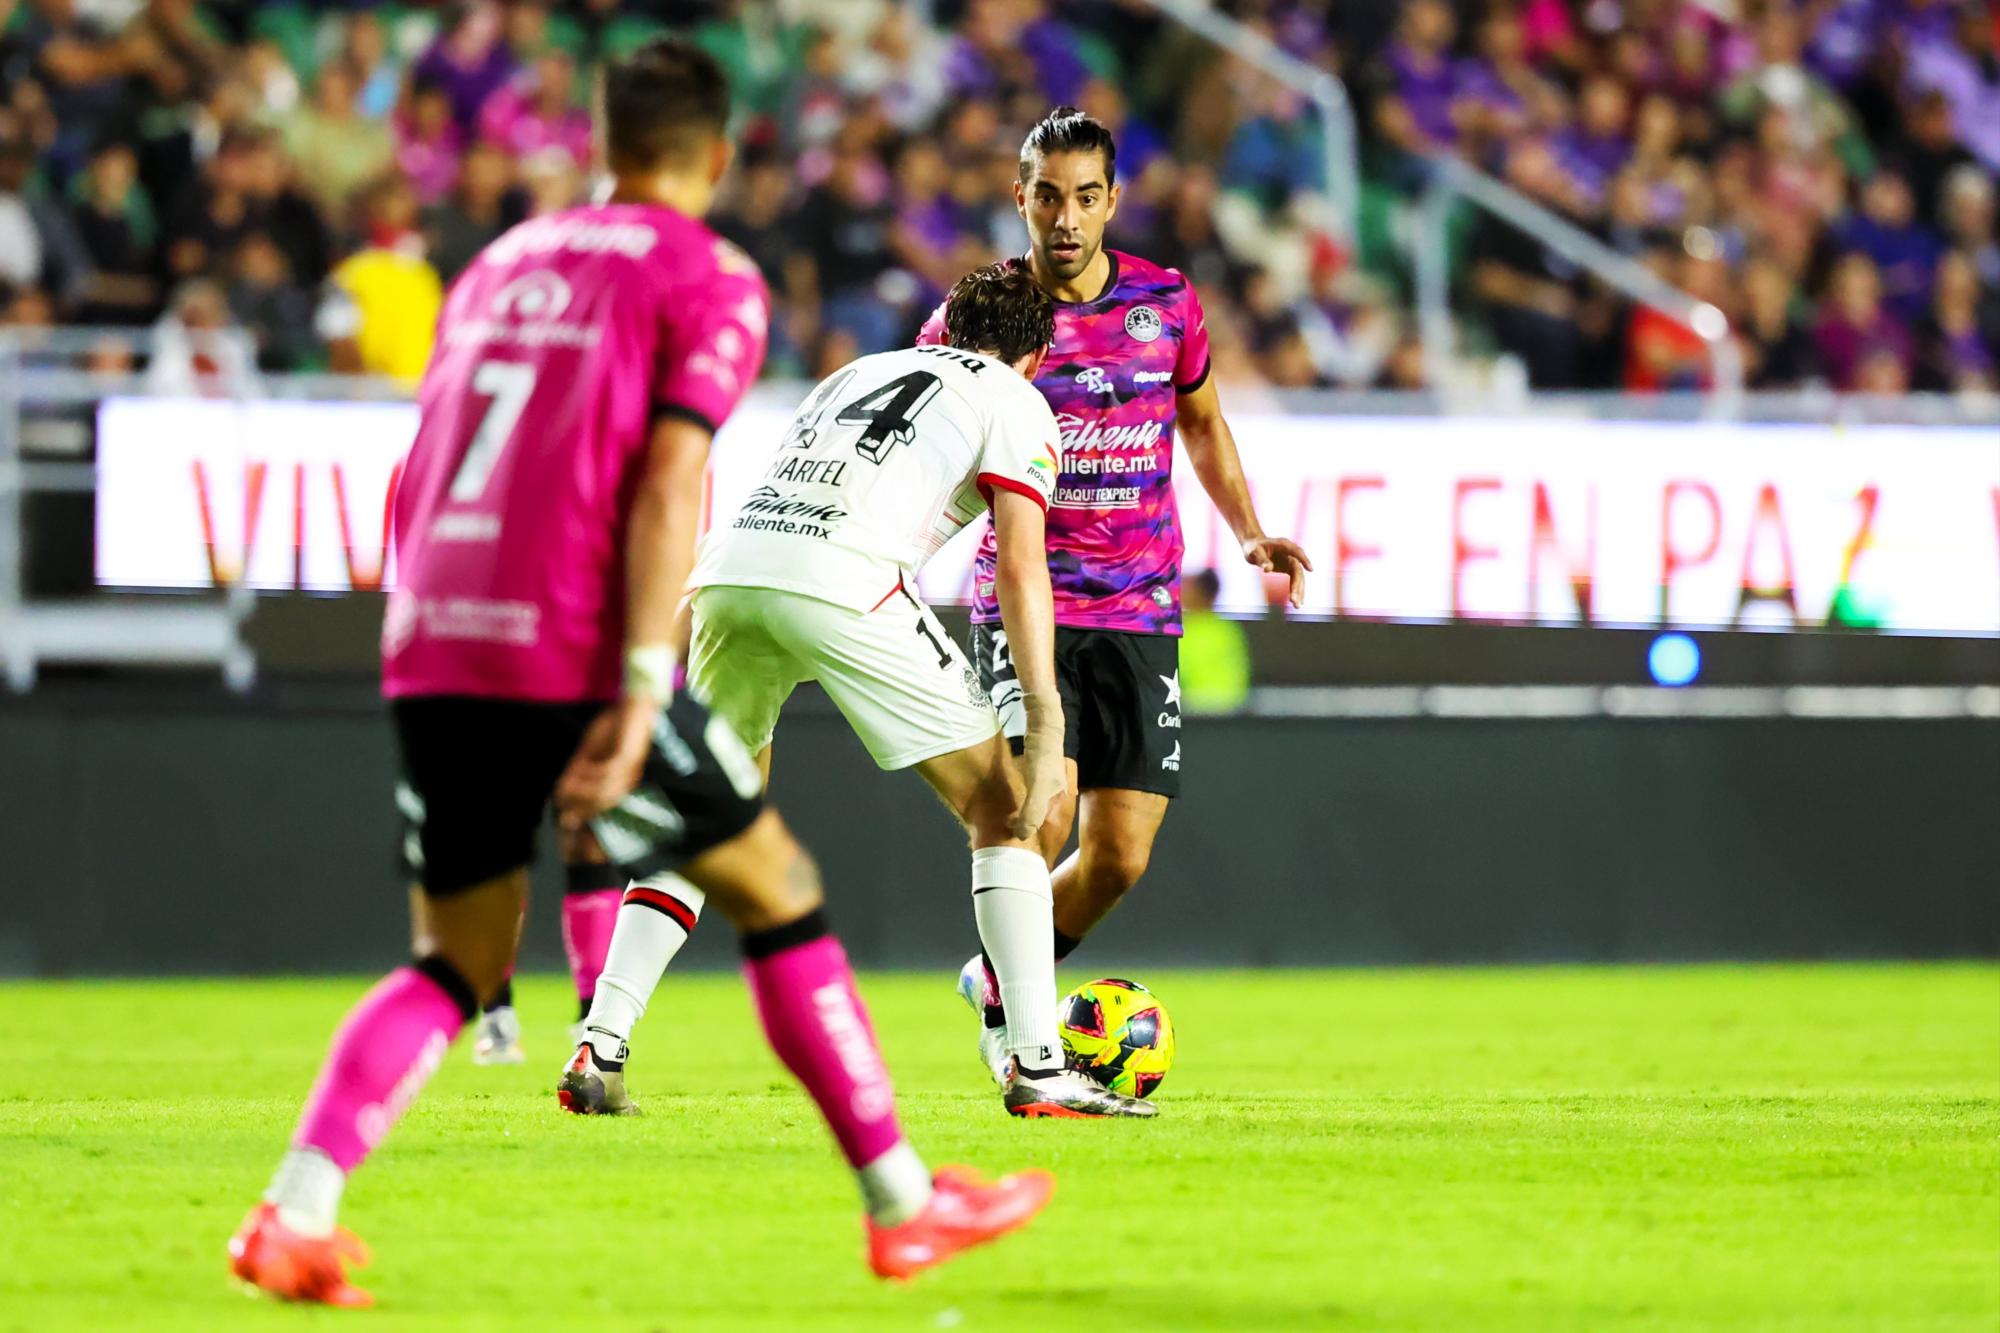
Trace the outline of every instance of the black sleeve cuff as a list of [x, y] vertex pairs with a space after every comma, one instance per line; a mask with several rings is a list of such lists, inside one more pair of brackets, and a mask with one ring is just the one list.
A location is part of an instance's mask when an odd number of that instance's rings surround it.
[[1199, 375], [1191, 382], [1185, 385], [1176, 385], [1176, 393], [1181, 394], [1188, 394], [1197, 391], [1207, 382], [1212, 366], [1212, 358], [1209, 362], [1205, 362]]
[[651, 424], [656, 425], [666, 420], [679, 420], [700, 427], [712, 436], [718, 433], [718, 425], [703, 414], [683, 405], [662, 402], [654, 405], [651, 415]]

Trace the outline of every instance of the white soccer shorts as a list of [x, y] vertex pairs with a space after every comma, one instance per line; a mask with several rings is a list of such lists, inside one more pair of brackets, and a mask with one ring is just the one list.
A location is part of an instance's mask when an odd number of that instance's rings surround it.
[[798, 684], [817, 679], [882, 769], [894, 770], [986, 742], [1000, 730], [998, 720], [974, 668], [921, 599], [900, 588], [872, 611], [860, 612], [797, 593], [765, 588], [716, 585], [694, 593], [689, 688], [756, 753], [771, 741], [782, 706]]

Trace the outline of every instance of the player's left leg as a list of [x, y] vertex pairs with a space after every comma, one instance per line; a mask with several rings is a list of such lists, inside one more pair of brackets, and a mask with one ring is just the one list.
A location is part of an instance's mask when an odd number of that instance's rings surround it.
[[1078, 848], [1052, 871], [1056, 961], [1066, 958], [1145, 874], [1170, 799], [1158, 793], [1116, 788], [1093, 788], [1079, 793]]
[[[571, 1034], [573, 1044], [578, 1038], [604, 966], [626, 882], [622, 872], [612, 866], [587, 830], [559, 830], [559, 847], [565, 867], [565, 886], [561, 916], [562, 941], [578, 998], [578, 1015]], [[523, 1063], [522, 1026], [514, 1005], [511, 974], [496, 994], [483, 1005], [472, 1038], [471, 1054], [474, 1065], [488, 1066]]]
[[369, 1305], [368, 1296], [347, 1282], [344, 1264], [366, 1262], [366, 1249], [335, 1223], [346, 1179], [386, 1134], [436, 1070], [451, 1043], [477, 1011], [479, 996], [496, 991], [512, 965], [528, 881], [524, 866], [442, 899], [419, 897], [412, 925], [412, 963], [385, 976], [343, 1019], [268, 1191], [229, 1247], [236, 1276], [285, 1298], [341, 1305]]
[[1177, 639], [1170, 636], [1087, 631], [1079, 669], [1083, 691], [1093, 702], [1096, 727], [1084, 736], [1078, 757], [1077, 849], [1053, 871], [1055, 947], [1058, 960], [1065, 959], [1143, 877], [1170, 800], [1180, 793], [1183, 752]]
[[387, 1133], [441, 1062], [451, 1042], [505, 980], [514, 965], [535, 834], [549, 791], [594, 709], [459, 698], [398, 699], [392, 710], [407, 778], [397, 791], [398, 805], [407, 820], [404, 855], [417, 889], [411, 894], [412, 962], [385, 977], [350, 1011], [338, 1030], [270, 1187], [230, 1244], [232, 1270], [239, 1278], [287, 1299], [346, 1305], [368, 1305], [369, 1297], [347, 1281], [346, 1265], [366, 1261], [361, 1244], [335, 1224], [347, 1177]]
[[[691, 936], [705, 904], [705, 894], [682, 875], [664, 871], [626, 888], [616, 911], [607, 950], [577, 1036], [577, 1044], [558, 1087], [558, 1103], [574, 1114], [638, 1114], [625, 1085], [623, 1072], [631, 1034], [673, 959]], [[771, 737], [780, 709], [799, 679], [765, 639], [744, 606], [746, 589], [701, 589], [693, 600], [693, 629], [688, 684], [691, 695], [706, 700], [710, 716], [724, 720], [752, 750], [761, 780], [769, 783]]]

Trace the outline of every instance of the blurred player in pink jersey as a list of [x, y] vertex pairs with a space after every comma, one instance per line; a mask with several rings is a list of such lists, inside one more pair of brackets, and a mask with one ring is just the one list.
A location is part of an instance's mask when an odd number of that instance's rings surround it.
[[388, 975], [345, 1017], [269, 1189], [228, 1246], [235, 1275], [282, 1298], [338, 1305], [370, 1304], [346, 1273], [366, 1252], [335, 1218], [346, 1180], [417, 1095], [455, 1037], [506, 978], [514, 958], [536, 828], [553, 798], [568, 828], [587, 827], [622, 872], [641, 879], [675, 867], [738, 927], [755, 1004], [774, 1050], [815, 1100], [861, 1185], [871, 1266], [879, 1276], [902, 1277], [1023, 1224], [1048, 1200], [1053, 1180], [1035, 1171], [988, 1184], [960, 1167], [930, 1173], [900, 1132], [888, 1076], [840, 945], [827, 929], [816, 867], [764, 801], [757, 764], [732, 732], [675, 689], [675, 622], [691, 565], [709, 440], [758, 372], [769, 302], [756, 266], [699, 222], [729, 161], [727, 82], [715, 61], [688, 43], [662, 39], [608, 65], [598, 91], [598, 141], [616, 184], [609, 203], [527, 221], [490, 245], [454, 285], [419, 395], [421, 417], [394, 515], [401, 579], [384, 619], [384, 676], [405, 772], [397, 791], [412, 882], [413, 962]]
[[[1170, 799], [1179, 794], [1183, 762], [1178, 661], [1182, 540], [1171, 480], [1175, 433], [1250, 565], [1289, 576], [1291, 602], [1299, 604], [1310, 563], [1297, 543], [1266, 535], [1258, 520], [1210, 369], [1201, 301], [1184, 275], [1102, 245], [1119, 200], [1113, 138], [1101, 124], [1073, 108], [1061, 106], [1033, 128], [1022, 146], [1015, 196], [1032, 245], [1023, 262], [1056, 303], [1054, 343], [1036, 381], [1061, 427], [1061, 472], [1048, 519], [1047, 538], [1057, 620], [1056, 666], [1065, 715], [1076, 720], [1066, 733], [1069, 791], [1042, 832], [1042, 847], [1053, 865], [1075, 828], [1079, 848], [1054, 869], [1055, 952], [1064, 959], [1142, 876]], [[1010, 736], [1021, 736], [1020, 693], [992, 593], [994, 540], [989, 526], [975, 566], [973, 655]], [[983, 1016], [981, 1055], [998, 1080], [1004, 1073], [1004, 1013], [990, 963], [976, 957], [961, 971], [960, 994]], [[943, 307], [929, 320], [919, 341], [937, 341], [944, 326]]]

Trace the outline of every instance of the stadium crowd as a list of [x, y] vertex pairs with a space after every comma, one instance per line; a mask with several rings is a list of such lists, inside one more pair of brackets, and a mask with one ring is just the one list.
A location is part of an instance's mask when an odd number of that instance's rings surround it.
[[[1421, 387], [1426, 372], [1409, 307], [1408, 214], [1433, 154], [1458, 153], [1728, 314], [1756, 388], [2000, 390], [2000, 248], [1995, 239], [1995, 174], [2000, 171], [2000, 77], [1994, 16], [1964, 0], [1235, 0], [1221, 5], [1297, 57], [1340, 73], [1354, 94], [1363, 129], [1361, 224], [1348, 239], [1327, 204], [1322, 128], [1309, 103], [1134, 0], [770, 1], [481, 0], [444, 6], [171, 0], [0, 0], [0, 318], [8, 325], [154, 325], [197, 389], [251, 368], [361, 370], [413, 381], [424, 363], [443, 289], [483, 244], [519, 218], [568, 206], [589, 188], [587, 88], [593, 62], [664, 28], [691, 31], [734, 76], [743, 150], [715, 223], [763, 266], [777, 300], [769, 374], [815, 376], [857, 354], [904, 343], [958, 273], [1023, 245], [1010, 193], [1021, 132], [1057, 102], [1083, 106], [1117, 134], [1124, 196], [1110, 242], [1188, 271], [1205, 293], [1218, 373], [1233, 387]], [[1671, 318], [1621, 299], [1526, 233], [1466, 211], [1456, 229], [1457, 304], [1475, 365], [1504, 350], [1536, 387], [1654, 390], [1700, 386], [1709, 372], [1704, 344]]]

